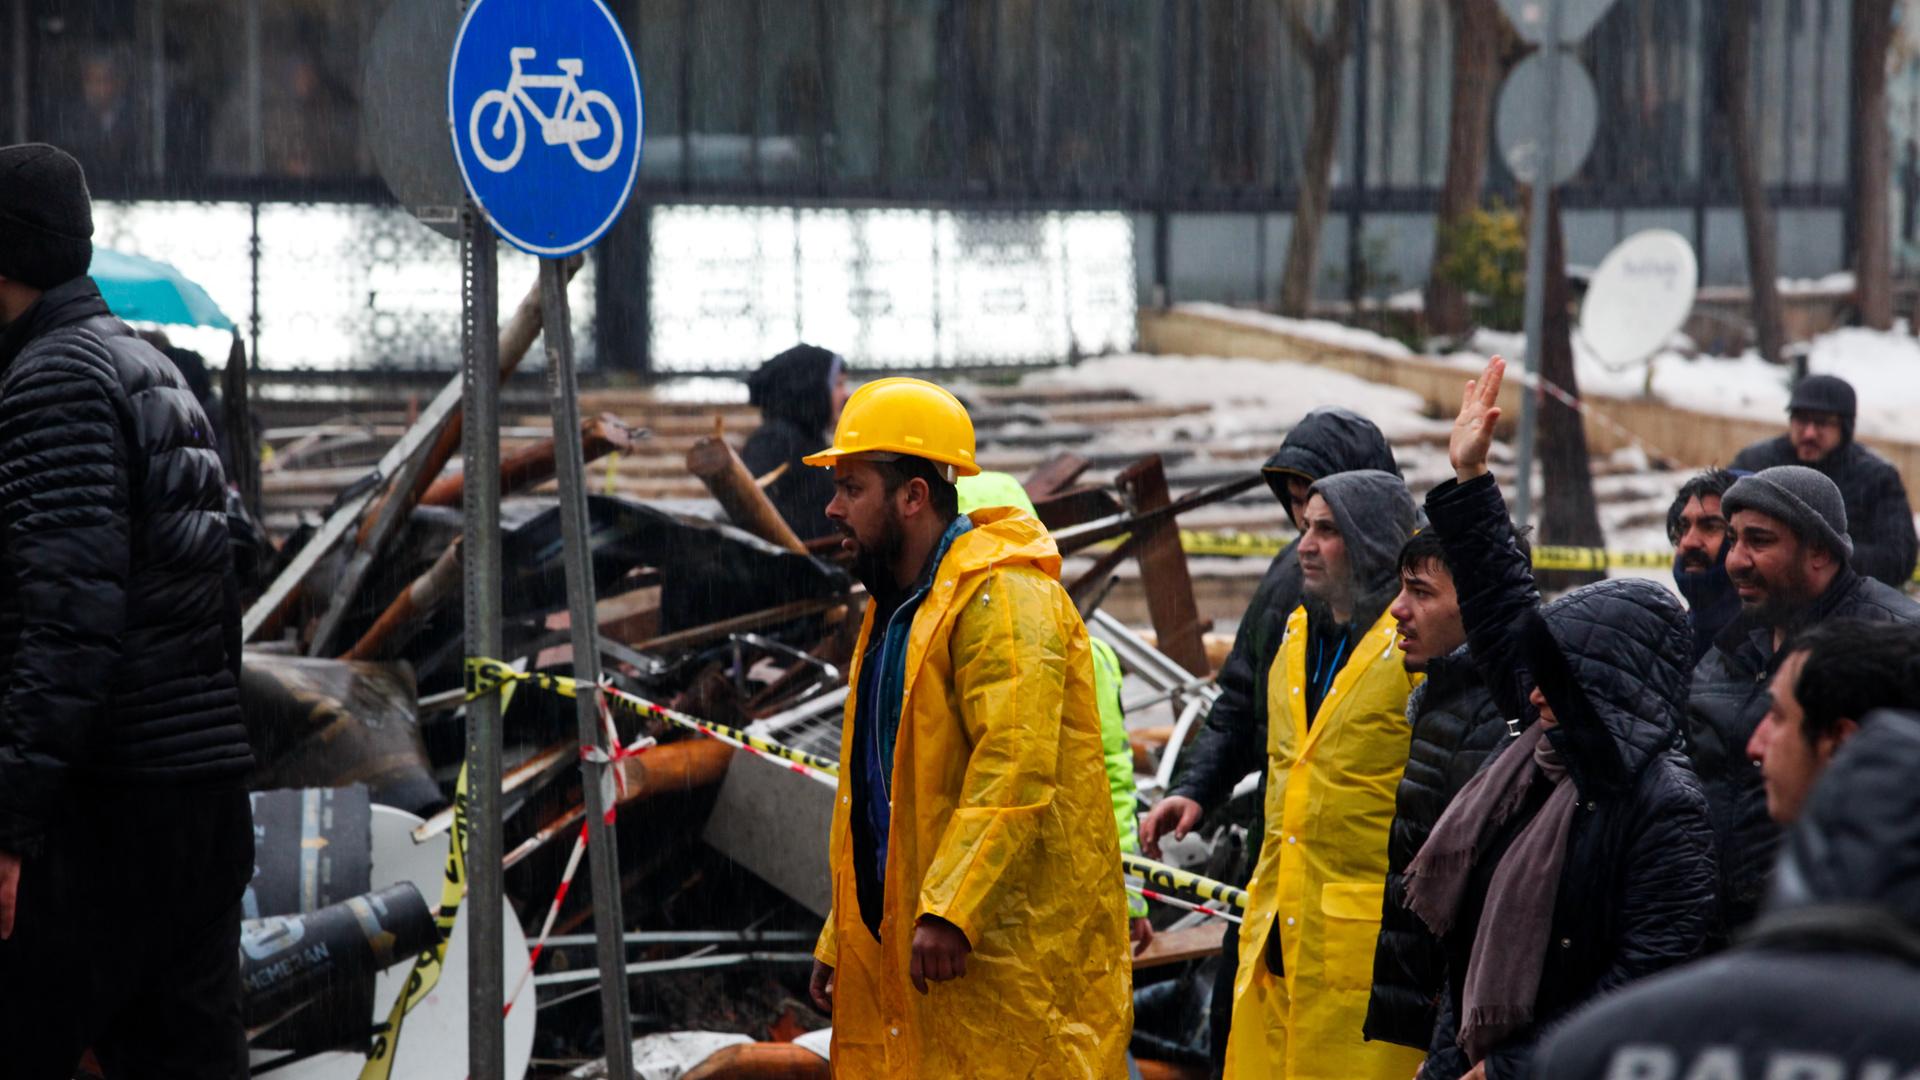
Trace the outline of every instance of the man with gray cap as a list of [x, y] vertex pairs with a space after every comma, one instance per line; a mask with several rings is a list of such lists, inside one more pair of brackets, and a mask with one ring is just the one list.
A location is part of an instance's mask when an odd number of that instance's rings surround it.
[[232, 575], [222, 470], [206, 417], [175, 366], [112, 315], [87, 272], [92, 256], [91, 203], [79, 163], [57, 148], [36, 144], [0, 148], [0, 1059], [7, 1078], [66, 1080], [89, 1046], [112, 1077], [223, 1078], [248, 1074], [237, 956], [242, 893], [252, 875], [252, 824], [244, 779], [253, 764], [237, 700], [240, 651], [238, 592]]
[[1916, 536], [1913, 513], [1900, 474], [1890, 463], [1854, 440], [1857, 401], [1853, 386], [1832, 375], [1810, 375], [1798, 381], [1789, 403], [1789, 433], [1751, 445], [1740, 452], [1730, 466], [1735, 471], [1755, 472], [1781, 465], [1798, 464], [1815, 469], [1834, 482], [1842, 496], [1854, 546], [1851, 565], [1856, 572], [1900, 589], [1913, 575], [1920, 543]]
[[1744, 750], [1771, 706], [1768, 680], [1785, 657], [1788, 640], [1797, 631], [1841, 616], [1879, 623], [1920, 623], [1920, 606], [1892, 587], [1852, 570], [1847, 511], [1840, 491], [1826, 475], [1803, 465], [1780, 465], [1736, 481], [1720, 500], [1733, 543], [1725, 564], [1741, 601], [1741, 612], [1721, 633], [1695, 669], [1688, 711], [1689, 750], [1708, 795], [1720, 856], [1723, 933], [1735, 931], [1751, 919], [1764, 892], [1780, 831], [1769, 815], [1762, 777]]

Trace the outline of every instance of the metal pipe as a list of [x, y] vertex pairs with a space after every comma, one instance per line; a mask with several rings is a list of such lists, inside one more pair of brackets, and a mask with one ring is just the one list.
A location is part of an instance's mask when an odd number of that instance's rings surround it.
[[[815, 942], [819, 934], [803, 931], [714, 930], [710, 931], [673, 931], [631, 932], [623, 935], [624, 942], [629, 945], [729, 943], [734, 942]], [[597, 936], [588, 934], [552, 935], [545, 940], [548, 947], [581, 946], [597, 943]]]
[[[471, 481], [464, 487], [462, 556], [466, 656], [498, 656], [503, 647], [501, 578], [503, 573], [499, 515], [499, 408], [497, 239], [471, 202], [463, 214], [466, 255], [463, 333], [463, 457]], [[469, 832], [467, 837], [469, 990], [468, 1046], [471, 1077], [487, 1080], [504, 1077], [504, 969], [501, 860], [503, 739], [500, 695], [484, 695], [466, 704]]]
[[[747, 965], [753, 963], [779, 963], [812, 964], [814, 957], [810, 952], [790, 953], [753, 952], [746, 953], [629, 964], [620, 969], [628, 976]], [[602, 980], [600, 969], [584, 969], [536, 976], [531, 981], [538, 987]], [[625, 1000], [625, 980], [618, 980], [620, 999]], [[608, 1041], [609, 1057], [614, 1053], [613, 1043]], [[632, 1075], [630, 1067], [627, 1073], [619, 1074], [610, 1071], [607, 1075]], [[630, 1043], [621, 1056], [630, 1057]]]
[[1532, 510], [1532, 481], [1540, 389], [1537, 383], [1543, 360], [1548, 228], [1553, 180], [1557, 167], [1557, 143], [1560, 97], [1557, 56], [1562, 14], [1561, 3], [1549, 4], [1547, 44], [1543, 44], [1541, 55], [1546, 62], [1546, 96], [1543, 129], [1538, 135], [1539, 153], [1531, 191], [1525, 321], [1526, 349], [1521, 418], [1516, 461], [1517, 472], [1515, 508], [1517, 525], [1524, 527], [1530, 523]]
[[[599, 967], [610, 974], [601, 981], [603, 1035], [609, 1076], [631, 1077], [631, 1023], [627, 980], [617, 976], [624, 961], [622, 895], [616, 828], [610, 815], [614, 801], [612, 766], [600, 719], [598, 694], [584, 692], [575, 697], [580, 746], [602, 752], [582, 759], [582, 780], [588, 818], [592, 898]], [[600, 676], [585, 469], [579, 441], [569, 438], [556, 441], [560, 506], [575, 678], [588, 686], [597, 686]], [[555, 431], [577, 431], [580, 425], [566, 276], [561, 262], [541, 260], [541, 286], [552, 420]]]

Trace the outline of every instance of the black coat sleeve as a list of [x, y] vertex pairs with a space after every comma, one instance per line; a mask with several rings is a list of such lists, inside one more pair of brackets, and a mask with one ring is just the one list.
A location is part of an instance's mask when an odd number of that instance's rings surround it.
[[1294, 543], [1277, 555], [1257, 588], [1238, 629], [1233, 647], [1216, 680], [1221, 691], [1200, 730], [1181, 754], [1180, 772], [1169, 794], [1190, 798], [1210, 810], [1224, 800], [1243, 777], [1263, 767], [1265, 760], [1265, 718], [1268, 675], [1289, 615], [1300, 602], [1300, 576]]
[[1850, 529], [1854, 550], [1850, 565], [1859, 574], [1877, 579], [1895, 588], [1903, 588], [1914, 573], [1918, 548], [1913, 513], [1903, 482], [1897, 470], [1885, 462], [1874, 460], [1856, 470], [1856, 481], [1864, 488], [1859, 504], [1867, 508], [1866, 520]]
[[93, 736], [112, 687], [126, 614], [125, 595], [131, 562], [128, 455], [118, 402], [124, 399], [109, 364], [52, 340], [19, 355], [0, 387], [0, 567], [15, 589], [18, 640], [0, 697], [0, 849], [18, 855], [35, 855], [72, 770]]
[[1439, 533], [1453, 577], [1472, 657], [1498, 707], [1506, 717], [1523, 716], [1530, 683], [1519, 660], [1519, 652], [1509, 629], [1541, 601], [1529, 563], [1516, 544], [1507, 508], [1491, 473], [1462, 484], [1450, 479], [1429, 492], [1425, 506], [1432, 527]]

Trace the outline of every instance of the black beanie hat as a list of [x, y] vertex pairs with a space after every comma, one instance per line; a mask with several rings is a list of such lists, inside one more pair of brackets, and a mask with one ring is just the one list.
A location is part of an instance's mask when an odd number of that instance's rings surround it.
[[80, 163], [67, 153], [47, 144], [34, 143], [0, 147], [0, 276], [45, 290], [86, 274], [91, 261], [93, 228], [90, 197]]
[[1857, 397], [1854, 388], [1843, 379], [1830, 375], [1808, 375], [1800, 380], [1794, 387], [1788, 408], [1789, 412], [1802, 411], [1836, 414], [1840, 419], [1846, 438], [1851, 440], [1857, 411]]

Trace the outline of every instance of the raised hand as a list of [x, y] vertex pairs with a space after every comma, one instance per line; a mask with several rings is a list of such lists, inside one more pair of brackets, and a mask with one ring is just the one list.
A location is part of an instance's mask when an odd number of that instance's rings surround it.
[[1485, 474], [1494, 426], [1503, 413], [1497, 403], [1506, 361], [1495, 355], [1488, 362], [1480, 377], [1466, 383], [1462, 403], [1449, 439], [1449, 458], [1458, 481], [1463, 483]]

